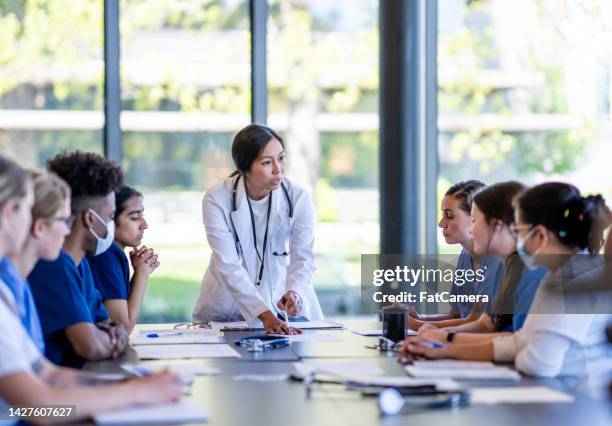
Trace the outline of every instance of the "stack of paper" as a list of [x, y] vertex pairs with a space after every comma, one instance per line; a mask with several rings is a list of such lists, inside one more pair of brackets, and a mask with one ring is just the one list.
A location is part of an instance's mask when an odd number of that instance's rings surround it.
[[209, 367], [199, 364], [169, 364], [165, 365], [159, 364], [152, 365], [136, 364], [124, 364], [120, 366], [128, 372], [139, 377], [151, 375], [156, 371], [167, 369], [174, 371], [180, 375], [184, 384], [190, 384], [193, 380], [195, 376], [203, 376], [219, 374], [219, 369]]
[[476, 404], [489, 405], [515, 403], [523, 404], [532, 403], [571, 403], [575, 400], [573, 396], [542, 386], [532, 387], [527, 387], [518, 386], [518, 387], [470, 388], [471, 398], [471, 403]]
[[420, 379], [404, 376], [383, 376], [383, 370], [374, 363], [361, 361], [359, 362], [344, 362], [322, 363], [310, 362], [292, 363], [295, 370], [295, 377], [304, 378], [311, 374], [316, 373], [332, 376], [348, 384], [363, 386], [398, 387], [412, 387], [433, 386], [440, 391], [453, 391], [460, 388], [458, 383], [449, 379]]
[[450, 360], [435, 360], [431, 361], [417, 361], [412, 364], [405, 367], [405, 371], [411, 376], [419, 378], [448, 378], [470, 380], [520, 380], [520, 374], [514, 370], [507, 367], [497, 366], [492, 363], [488, 362], [458, 361]]
[[134, 349], [137, 352], [140, 359], [180, 359], [203, 358], [239, 358], [240, 354], [227, 344], [177, 344], [175, 345], [143, 345], [135, 346]]
[[205, 410], [190, 400], [184, 400], [177, 403], [171, 404], [132, 407], [124, 409], [100, 413], [94, 416], [96, 424], [101, 425], [121, 425], [144, 424], [165, 424], [198, 423], [208, 421], [208, 416]]
[[[383, 330], [381, 329], [358, 329], [356, 330], [351, 330], [353, 333], [368, 337], [375, 336], [382, 336], [383, 334]], [[406, 329], [405, 332], [406, 335], [416, 335], [418, 334], [415, 330]]]
[[297, 335], [290, 335], [276, 334], [272, 333], [268, 335], [282, 337], [288, 337], [292, 343], [295, 342], [339, 342], [343, 340], [337, 335], [328, 333], [318, 332], [310, 332], [306, 331], [302, 333]]
[[359, 375], [379, 375], [383, 374], [383, 370], [380, 367], [373, 363], [368, 361], [359, 361], [355, 362], [332, 362], [328, 363], [306, 362], [297, 362], [292, 364], [295, 371], [295, 377], [304, 378], [313, 373], [320, 373], [334, 376], [343, 377]]
[[[342, 329], [344, 328], [343, 324], [330, 321], [306, 321], [302, 322], [289, 322], [290, 326], [302, 329]], [[240, 321], [238, 322], [212, 322], [211, 325], [213, 330], [225, 330], [229, 331], [234, 330], [263, 330], [263, 326], [252, 327], [245, 321]]]
[[186, 344], [209, 343], [220, 343], [222, 338], [219, 330], [202, 329], [188, 330], [182, 330], [164, 329], [162, 330], [150, 330], [142, 331], [130, 339], [131, 345], [148, 345], [171, 344]]

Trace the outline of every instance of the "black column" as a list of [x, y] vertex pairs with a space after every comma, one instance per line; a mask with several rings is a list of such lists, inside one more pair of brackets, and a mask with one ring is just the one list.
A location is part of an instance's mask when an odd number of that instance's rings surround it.
[[266, 47], [268, 8], [268, 0], [250, 0], [251, 53], [251, 113], [252, 121], [261, 124], [266, 124], [267, 120], [267, 110], [268, 102], [267, 95], [268, 91], [267, 84], [267, 54]]
[[119, 62], [120, 58], [119, 10], [119, 0], [104, 0], [104, 67], [105, 71], [104, 84], [104, 112], [105, 116], [104, 133], [104, 152], [106, 157], [115, 161], [121, 166], [122, 154], [120, 121], [121, 103], [120, 78]]
[[437, 22], [437, 0], [380, 0], [380, 210], [381, 254], [415, 254], [422, 253], [433, 254], [437, 252], [436, 235], [437, 207], [437, 112], [436, 103], [437, 91], [436, 66]]

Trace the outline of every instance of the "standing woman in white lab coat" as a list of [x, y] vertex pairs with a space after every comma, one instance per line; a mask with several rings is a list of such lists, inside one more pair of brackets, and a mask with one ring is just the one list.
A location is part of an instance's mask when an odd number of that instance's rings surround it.
[[285, 170], [285, 147], [282, 139], [273, 129], [252, 123], [237, 133], [232, 144], [232, 157], [237, 169], [233, 174], [208, 190], [203, 198], [203, 218], [208, 242], [212, 250], [210, 262], [203, 279], [200, 295], [193, 313], [193, 322], [246, 320], [251, 325], [262, 325], [267, 331], [292, 334], [300, 332], [281, 320], [286, 312], [291, 320], [322, 320], [323, 316], [312, 282], [315, 265], [313, 229], [314, 216], [311, 198], [305, 190], [283, 177]]

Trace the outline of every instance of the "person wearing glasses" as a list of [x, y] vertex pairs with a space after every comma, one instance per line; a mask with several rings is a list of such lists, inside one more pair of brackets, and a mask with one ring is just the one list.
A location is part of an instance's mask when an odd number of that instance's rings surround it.
[[[87, 418], [96, 413], [136, 405], [159, 404], [179, 400], [182, 393], [181, 381], [179, 375], [166, 371], [148, 377], [127, 380], [113, 383], [95, 374], [57, 366], [45, 359], [39, 345], [32, 339], [31, 324], [35, 318], [36, 308], [24, 302], [28, 283], [21, 280], [18, 287], [6, 281], [5, 276], [0, 276], [0, 412], [7, 413], [7, 404], [28, 406], [75, 405], [72, 420]], [[32, 177], [15, 163], [0, 155], [0, 259], [9, 257], [19, 261], [14, 266], [22, 271], [33, 266], [38, 257], [49, 259], [57, 258], [69, 229], [70, 213], [70, 192], [66, 184], [53, 175], [36, 173]], [[0, 420], [0, 424], [13, 424], [21, 420], [49, 422], [49, 417], [8, 418]], [[23, 307], [29, 309], [30, 321], [24, 322]], [[18, 275], [18, 270], [12, 270], [13, 275]]]
[[[575, 292], [579, 286], [600, 280], [605, 266], [601, 256], [594, 255], [600, 251], [603, 231], [608, 224], [609, 212], [601, 195], [583, 197], [577, 188], [567, 183], [550, 182], [535, 186], [520, 194], [515, 200], [514, 227], [518, 235], [517, 250], [527, 269], [544, 266], [549, 271], [540, 285], [522, 328], [514, 333], [460, 333], [455, 335], [452, 343], [433, 348], [422, 344], [424, 340], [446, 342], [446, 337], [435, 332], [406, 339], [401, 346], [401, 357], [451, 358], [467, 360], [513, 362], [519, 371], [533, 376], [552, 377], [560, 375], [580, 377], [589, 383], [598, 381], [604, 367], [609, 374], [609, 351], [604, 330], [610, 319], [610, 295], [598, 292]], [[609, 283], [610, 276], [604, 278]]]
[[[441, 333], [451, 341], [455, 333], [460, 332], [486, 333], [497, 331], [504, 332], [516, 331], [522, 326], [539, 284], [547, 271], [543, 268], [526, 269], [517, 254], [517, 236], [513, 230], [514, 212], [512, 201], [515, 196], [526, 188], [520, 182], [510, 181], [495, 184], [477, 191], [473, 197], [471, 214], [472, 220], [471, 233], [474, 239], [473, 251], [479, 255], [488, 254], [496, 256], [504, 262], [504, 275], [494, 302], [487, 305], [477, 320], [458, 325], [447, 321], [425, 324], [419, 330], [420, 334], [430, 330]], [[442, 331], [432, 330], [437, 327]]]
[[[143, 195], [135, 189], [125, 185], [115, 191], [116, 203], [116, 209], [114, 217], [115, 225], [115, 238], [110, 248], [102, 254], [95, 256], [88, 254], [87, 258], [90, 264], [95, 284], [110, 315], [111, 320], [124, 326], [129, 335], [138, 321], [148, 281], [151, 274], [160, 264], [158, 256], [153, 249], [146, 246], [141, 246], [144, 231], [149, 227], [144, 217]], [[128, 258], [125, 253], [126, 247], [131, 247], [129, 255], [134, 272], [131, 278], [129, 269]]]
[[208, 242], [212, 250], [210, 262], [203, 279], [200, 296], [193, 312], [193, 321], [199, 323], [214, 321], [246, 321], [253, 326], [262, 324], [266, 331], [293, 334], [299, 331], [280, 319], [286, 314], [293, 320], [321, 320], [323, 316], [312, 282], [315, 265], [313, 229], [314, 217], [312, 201], [306, 191], [285, 177], [285, 146], [282, 138], [272, 128], [252, 123], [237, 133], [232, 144], [232, 157], [237, 169], [233, 174], [206, 192], [203, 201], [203, 218]]
[[85, 256], [88, 252], [97, 256], [109, 248], [114, 238], [115, 190], [122, 184], [122, 172], [116, 164], [96, 154], [77, 151], [69, 154], [60, 154], [48, 162], [48, 169], [64, 180], [71, 188], [71, 213], [74, 219], [58, 259], [54, 261], [40, 260], [28, 277], [41, 321], [45, 342], [45, 354], [54, 364], [79, 367], [87, 360], [98, 360], [116, 356], [124, 351], [127, 346], [127, 334], [123, 325], [112, 323], [95, 286], [89, 264]]

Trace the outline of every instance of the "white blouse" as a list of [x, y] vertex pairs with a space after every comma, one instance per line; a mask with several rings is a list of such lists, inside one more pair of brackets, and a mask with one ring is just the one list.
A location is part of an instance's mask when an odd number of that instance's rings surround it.
[[[514, 361], [517, 369], [526, 374], [543, 377], [553, 377], [558, 375], [587, 376], [593, 374], [588, 367], [603, 359], [611, 360], [606, 343], [605, 328], [612, 318], [609, 313], [610, 295], [599, 293], [575, 293], [570, 295], [561, 289], [578, 280], [584, 280], [596, 276], [602, 272], [601, 264], [595, 265], [600, 259], [577, 254], [571, 258], [554, 274], [548, 273], [544, 278], [536, 294], [528, 315], [522, 328], [509, 336], [501, 336], [493, 339], [494, 361], [507, 362]], [[605, 368], [612, 369], [612, 363], [608, 364]]]

